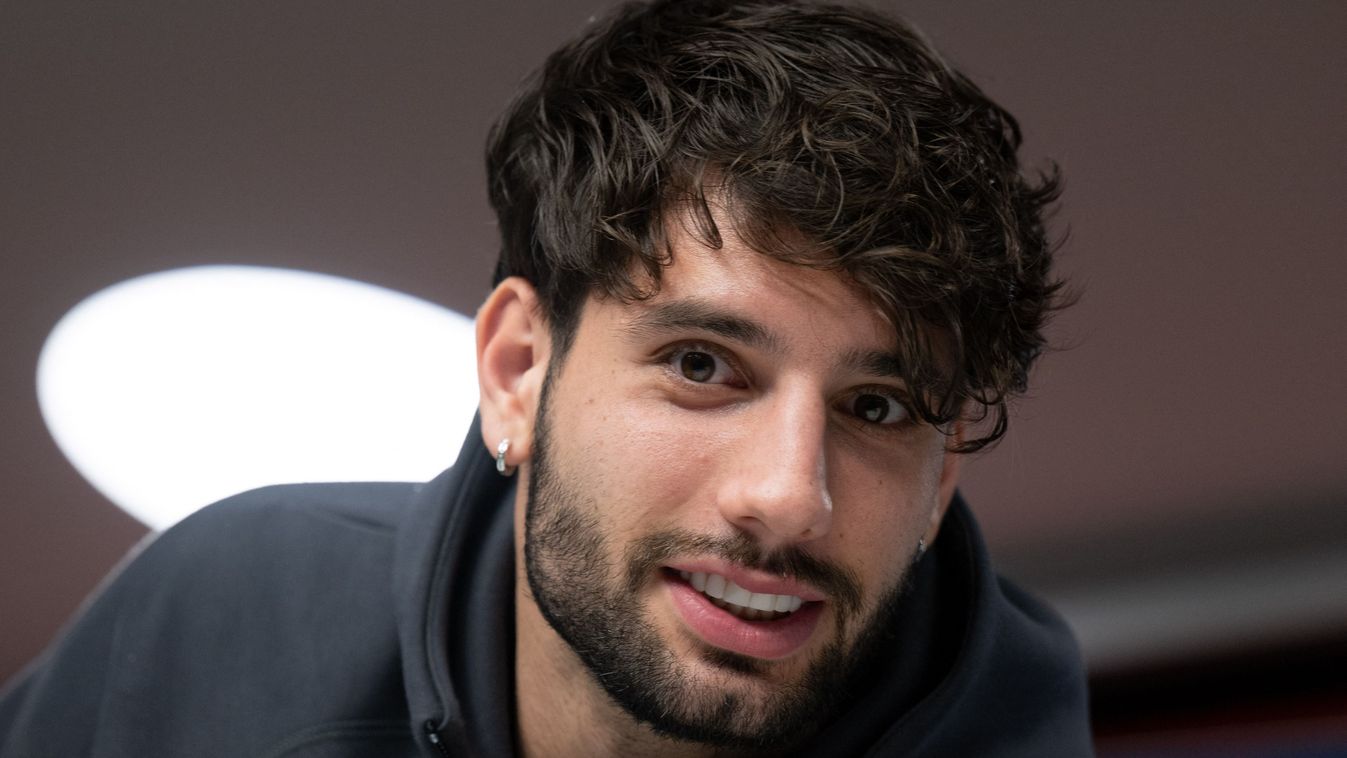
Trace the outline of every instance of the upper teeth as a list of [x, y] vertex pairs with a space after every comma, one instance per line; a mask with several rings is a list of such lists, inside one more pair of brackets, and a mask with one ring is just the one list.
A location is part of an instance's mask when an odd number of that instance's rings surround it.
[[700, 592], [729, 604], [761, 611], [790, 613], [798, 610], [804, 602], [799, 596], [763, 593], [752, 593], [722, 576], [712, 573], [680, 571], [680, 575]]

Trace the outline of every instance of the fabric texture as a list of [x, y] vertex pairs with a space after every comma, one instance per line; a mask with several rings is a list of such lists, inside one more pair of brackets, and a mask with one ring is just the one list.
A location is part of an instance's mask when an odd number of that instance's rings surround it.
[[[203, 756], [343, 757], [348, 756], [513, 756], [513, 479], [500, 478], [474, 424], [456, 466], [427, 484], [329, 484], [277, 486], [248, 492], [204, 509], [147, 544], [105, 584], [48, 652], [0, 694], [0, 758]], [[962, 500], [955, 500], [937, 542], [919, 563], [891, 652], [851, 709], [798, 751], [809, 756], [1071, 757], [1092, 755], [1083, 670], [1071, 633], [1054, 613], [993, 573], [973, 519]]]

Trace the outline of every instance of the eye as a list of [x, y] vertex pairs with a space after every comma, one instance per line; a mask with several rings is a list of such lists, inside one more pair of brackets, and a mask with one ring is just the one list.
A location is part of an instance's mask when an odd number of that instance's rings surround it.
[[701, 384], [726, 384], [735, 382], [736, 373], [727, 361], [707, 349], [695, 345], [677, 349], [669, 355], [668, 364], [677, 374], [688, 381]]
[[863, 391], [855, 394], [847, 402], [847, 409], [853, 416], [867, 423], [889, 425], [903, 423], [911, 418], [911, 414], [903, 402], [891, 394], [871, 391]]

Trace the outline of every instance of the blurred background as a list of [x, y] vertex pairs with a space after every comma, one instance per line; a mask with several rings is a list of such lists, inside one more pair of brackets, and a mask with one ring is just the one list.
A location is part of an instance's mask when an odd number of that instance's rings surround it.
[[[1059, 265], [1082, 299], [1051, 326], [1059, 351], [1046, 355], [1002, 445], [970, 464], [965, 488], [1002, 570], [1054, 602], [1076, 627], [1088, 657], [1101, 755], [1347, 755], [1347, 365], [1347, 262], [1341, 245], [1347, 236], [1347, 4], [1336, 2], [922, 2], [874, 3], [904, 16], [1022, 121], [1027, 165], [1061, 164], [1067, 188], [1053, 227], [1065, 239]], [[0, 680], [29, 662], [146, 528], [93, 489], [58, 450], [38, 410], [34, 377], [40, 347], [60, 317], [89, 294], [134, 276], [201, 263], [259, 264], [324, 272], [396, 289], [470, 315], [486, 293], [496, 245], [480, 159], [487, 128], [524, 74], [607, 4], [593, 0], [475, 3], [303, 0], [207, 4], [146, 0], [135, 4], [14, 0], [0, 4], [0, 419]], [[446, 464], [459, 442], [445, 441]]]

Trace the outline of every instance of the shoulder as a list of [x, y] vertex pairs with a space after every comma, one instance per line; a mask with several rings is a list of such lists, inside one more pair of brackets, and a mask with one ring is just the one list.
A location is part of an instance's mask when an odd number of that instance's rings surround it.
[[[152, 540], [111, 577], [33, 672], [0, 706], [0, 733], [0, 754], [89, 754], [96, 741], [123, 746], [128, 754], [261, 754], [308, 726], [374, 719], [382, 723], [405, 723], [391, 576], [396, 531], [417, 486], [402, 484], [326, 484], [266, 487], [237, 495], [202, 509]], [[210, 725], [223, 723], [250, 725], [224, 734]]]
[[355, 484], [314, 484], [269, 486], [233, 496], [202, 509], [148, 542], [117, 580], [123, 593], [152, 600], [147, 610], [165, 612], [178, 605], [215, 617], [214, 604], [237, 606], [255, 612], [270, 603], [278, 606], [301, 607], [324, 601], [336, 585], [352, 603], [359, 598], [382, 599], [387, 595], [396, 530], [416, 485], [387, 483]]
[[198, 511], [165, 533], [174, 535], [173, 539], [188, 539], [213, 535], [217, 537], [247, 532], [258, 527], [330, 528], [367, 534], [390, 533], [395, 531], [412, 497], [421, 485], [407, 483], [374, 482], [370, 483], [327, 483], [271, 485], [236, 494]]
[[134, 564], [150, 564], [157, 569], [165, 563], [207, 563], [238, 564], [273, 553], [279, 557], [316, 559], [390, 544], [417, 485], [397, 483], [324, 484], [273, 485], [237, 494], [199, 510], [148, 542]]

